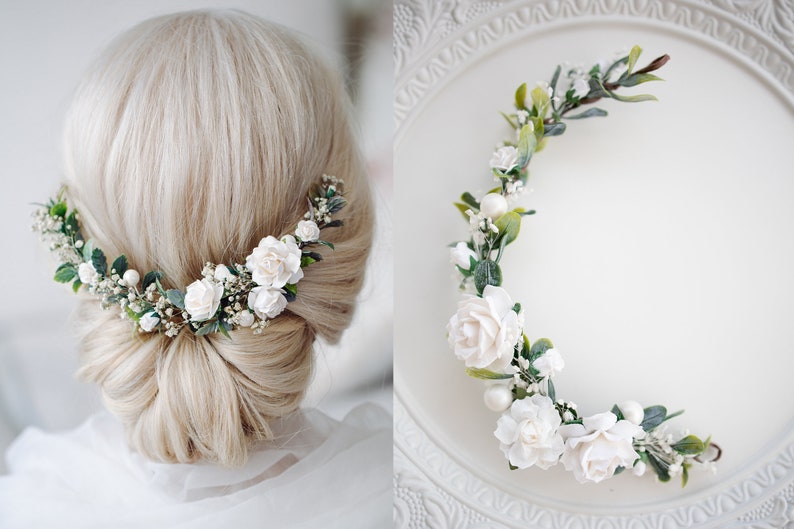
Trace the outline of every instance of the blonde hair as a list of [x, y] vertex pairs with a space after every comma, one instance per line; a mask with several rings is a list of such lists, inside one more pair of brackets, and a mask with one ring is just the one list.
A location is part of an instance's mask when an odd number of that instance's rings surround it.
[[182, 288], [200, 276], [204, 263], [242, 263], [263, 236], [290, 233], [307, 209], [306, 193], [326, 173], [343, 178], [349, 205], [340, 213], [346, 225], [322, 233], [337, 246], [323, 261], [307, 268], [295, 301], [258, 336], [245, 328], [233, 331], [231, 340], [218, 334], [198, 338], [184, 329], [176, 338], [132, 333], [130, 323], [120, 319], [118, 309], [102, 310], [93, 295], [81, 299], [75, 318], [81, 341], [81, 376], [99, 384], [106, 406], [124, 422], [131, 445], [148, 458], [166, 462], [190, 462], [203, 459], [234, 466], [245, 461], [252, 440], [272, 438], [269, 421], [297, 409], [310, 377], [315, 336], [336, 343], [352, 317], [372, 236], [372, 207], [365, 171], [350, 122], [350, 104], [341, 79], [287, 29], [238, 11], [195, 11], [147, 20], [119, 37], [88, 72], [75, 97], [65, 128], [65, 167], [69, 198], [80, 212], [83, 231], [112, 258], [125, 253], [133, 269], [164, 271], [166, 287]]

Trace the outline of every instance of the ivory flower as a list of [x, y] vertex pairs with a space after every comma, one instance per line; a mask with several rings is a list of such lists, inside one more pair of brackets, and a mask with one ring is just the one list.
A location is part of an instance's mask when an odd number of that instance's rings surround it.
[[222, 264], [218, 264], [215, 269], [214, 274], [214, 279], [220, 283], [222, 283], [227, 279], [231, 277], [232, 275], [227, 266]]
[[512, 309], [514, 304], [506, 290], [500, 287], [486, 285], [481, 298], [474, 295], [464, 295], [458, 304], [458, 310], [451, 318], [447, 326], [449, 343], [457, 357], [465, 362], [467, 367], [484, 368], [496, 371], [504, 371], [512, 360], [515, 345], [522, 336], [518, 316]]
[[502, 146], [494, 152], [489, 164], [491, 168], [496, 169], [502, 172], [507, 172], [517, 166], [518, 162], [518, 153], [516, 148], [512, 146]]
[[294, 234], [302, 241], [310, 242], [318, 240], [320, 235], [320, 230], [316, 223], [310, 220], [300, 220]]
[[625, 420], [617, 421], [617, 417], [612, 412], [604, 412], [583, 419], [583, 424], [572, 424], [562, 425], [559, 430], [565, 441], [565, 451], [561, 459], [566, 469], [573, 472], [576, 479], [582, 484], [588, 481], [599, 482], [613, 476], [615, 471], [619, 467], [631, 468], [639, 456], [633, 448], [633, 439], [644, 437], [644, 431], [640, 427]]
[[99, 275], [95, 269], [92, 263], [88, 262], [84, 262], [79, 265], [78, 270], [78, 275], [81, 282], [86, 285], [90, 285], [98, 279]]
[[148, 312], [141, 317], [138, 323], [141, 329], [146, 332], [152, 332], [157, 326], [160, 322], [160, 318], [156, 313], [152, 312]]
[[533, 367], [539, 371], [540, 377], [544, 378], [548, 377], [552, 377], [562, 371], [565, 365], [565, 363], [562, 357], [556, 349], [550, 348], [541, 356], [532, 363]]
[[587, 80], [583, 78], [576, 78], [571, 84], [571, 89], [574, 91], [573, 96], [577, 98], [581, 98], [585, 96], [589, 93], [589, 84]]
[[206, 279], [196, 280], [187, 287], [184, 303], [185, 303], [185, 309], [191, 316], [191, 321], [203, 321], [211, 318], [217, 311], [223, 292], [223, 286]]
[[475, 252], [471, 250], [465, 242], [458, 242], [455, 247], [450, 249], [450, 259], [453, 264], [458, 266], [464, 270], [470, 270], [471, 265], [470, 258], [472, 258], [476, 261], [478, 261], [478, 256]]
[[497, 420], [497, 428], [494, 434], [500, 442], [500, 448], [506, 457], [513, 466], [523, 469], [534, 465], [546, 469], [556, 464], [564, 450], [564, 442], [558, 430], [562, 421], [550, 397], [538, 394], [523, 399], [514, 401], [509, 409]]
[[256, 314], [259, 318], [263, 320], [276, 317], [286, 308], [287, 300], [280, 289], [271, 289], [264, 287], [256, 287], [249, 292], [248, 301], [248, 305]]
[[295, 284], [303, 277], [303, 272], [300, 267], [301, 251], [298, 247], [295, 238], [291, 235], [287, 235], [281, 240], [269, 235], [261, 240], [259, 244], [246, 259], [246, 266], [251, 273], [253, 281], [259, 285], [272, 288], [281, 288], [288, 283]]

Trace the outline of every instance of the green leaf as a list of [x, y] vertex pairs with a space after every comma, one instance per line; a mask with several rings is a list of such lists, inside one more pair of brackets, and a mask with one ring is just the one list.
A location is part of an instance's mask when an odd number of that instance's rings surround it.
[[667, 482], [670, 480], [670, 476], [667, 467], [651, 454], [648, 454], [648, 462], [659, 478], [663, 482]]
[[72, 234], [76, 234], [79, 230], [79, 224], [77, 220], [77, 211], [73, 210], [66, 218], [64, 221], [64, 227], [67, 233]]
[[561, 71], [561, 67], [559, 64], [556, 68], [549, 85], [552, 89], [554, 94], [556, 94], [556, 87]]
[[468, 214], [465, 212], [471, 209], [467, 204], [459, 203], [456, 202], [452, 204], [461, 212], [461, 213], [464, 218], [468, 222], [469, 218]]
[[522, 83], [517, 89], [515, 93], [515, 105], [518, 110], [526, 110], [525, 102], [526, 98], [527, 87], [526, 83]]
[[556, 402], [556, 391], [555, 387], [551, 378], [547, 378], [548, 390], [548, 394], [549, 400], [550, 398], [552, 402]]
[[517, 128], [517, 124], [515, 123], [511, 117], [503, 112], [500, 112], [500, 114], [508, 123], [511, 127], [512, 128]]
[[302, 268], [308, 266], [318, 261], [315, 260], [315, 259], [310, 256], [306, 255], [301, 256], [300, 267]]
[[231, 337], [228, 332], [232, 327], [226, 320], [222, 320], [219, 324], [218, 330], [222, 333], [221, 334], [225, 336], [226, 338], [231, 339]]
[[644, 419], [640, 425], [643, 430], [647, 432], [660, 425], [665, 419], [667, 412], [666, 408], [663, 406], [656, 405], [644, 409]]
[[518, 470], [519, 467], [515, 466], [508, 462], [509, 469], [512, 470]]
[[638, 73], [629, 76], [625, 79], [619, 81], [617, 84], [624, 87], [630, 87], [638, 85], [646, 82], [655, 81], [663, 81], [663, 79], [655, 75], [647, 73]]
[[663, 422], [665, 422], [671, 419], [681, 415], [684, 413], [684, 410], [680, 410], [673, 413], [668, 413], [665, 418]]
[[532, 345], [530, 349], [530, 363], [535, 359], [543, 355], [549, 349], [554, 347], [552, 343], [549, 339], [545, 338], [541, 338]]
[[492, 380], [509, 379], [513, 378], [513, 374], [504, 374], [491, 371], [486, 369], [480, 368], [466, 368], [466, 374], [474, 378], [486, 380]]
[[104, 277], [107, 276], [107, 260], [103, 251], [98, 248], [94, 248], [91, 255], [91, 262], [94, 268], [99, 275]]
[[198, 336], [202, 336], [218, 331], [218, 325], [219, 325], [217, 320], [213, 320], [208, 322], [203, 325], [194, 333]]
[[67, 283], [78, 277], [78, 272], [74, 265], [70, 263], [62, 263], [57, 269], [54, 276], [54, 280], [60, 283]]
[[675, 451], [683, 455], [700, 455], [705, 449], [705, 445], [699, 438], [693, 435], [686, 436], [671, 446]]
[[636, 44], [631, 50], [628, 56], [627, 71], [630, 74], [638, 59], [642, 51], [642, 49]]
[[525, 125], [521, 130], [517, 149], [518, 153], [518, 158], [517, 163], [520, 168], [522, 168], [527, 165], [531, 159], [533, 153], [537, 146], [537, 139], [530, 125]]
[[56, 203], [50, 207], [49, 216], [62, 218], [66, 213], [68, 209], [65, 202], [61, 201], [61, 202]]
[[325, 223], [321, 226], [320, 225], [320, 229], [331, 228], [340, 227], [344, 225], [344, 224], [343, 220], [336, 219], [338, 220], [333, 220], [329, 222]]
[[79, 279], [77, 279], [73, 282], [72, 287], [74, 293], [77, 293], [80, 288], [83, 284]]
[[537, 86], [531, 91], [531, 95], [533, 102], [533, 114], [541, 119], [545, 118], [547, 112], [549, 108], [550, 102], [548, 92], [542, 86]]
[[185, 294], [181, 291], [176, 289], [166, 290], [166, 299], [173, 305], [180, 309], [184, 310], [185, 306], [184, 302], [185, 300]]
[[472, 209], [476, 212], [480, 210], [480, 204], [470, 192], [464, 192], [461, 196], [461, 201], [468, 205]]
[[303, 252], [302, 255], [302, 259], [304, 258], [308, 258], [312, 260], [312, 262], [320, 261], [323, 260], [323, 259], [322, 255], [317, 252], [307, 251], [309, 252]]
[[519, 233], [521, 224], [521, 216], [513, 211], [509, 211], [496, 220], [495, 224], [499, 230], [498, 240], [502, 241], [503, 239], [505, 245], [509, 244], [516, 239]]
[[116, 258], [111, 266], [111, 270], [115, 270], [115, 273], [121, 277], [127, 271], [128, 267], [128, 263], [127, 259], [125, 255], [121, 255]]
[[682, 488], [683, 488], [687, 485], [689, 477], [689, 463], [684, 462], [682, 466]]
[[561, 135], [565, 132], [566, 128], [566, 124], [561, 122], [554, 122], [556, 123], [551, 123], [546, 126], [544, 131], [544, 135], [548, 137], [553, 136], [557, 136]]
[[502, 275], [500, 267], [495, 261], [488, 259], [480, 261], [474, 271], [474, 282], [478, 293], [482, 294], [483, 290], [487, 285], [500, 286], [502, 281]]
[[334, 244], [330, 242], [322, 240], [317, 240], [316, 243], [320, 244], [329, 248], [332, 250], [335, 250]]
[[587, 110], [581, 113], [575, 115], [565, 116], [565, 119], [582, 119], [592, 117], [603, 117], [608, 115], [607, 111], [596, 107]]
[[618, 421], [622, 420], [625, 418], [622, 413], [622, 412], [616, 403], [612, 408], [611, 411], [614, 415], [616, 415]]
[[619, 101], [626, 102], [631, 102], [654, 101], [659, 101], [656, 97], [650, 94], [641, 94], [633, 96], [624, 96], [620, 95], [615, 92], [609, 92], [609, 96]]
[[148, 286], [162, 278], [165, 275], [159, 271], [150, 271], [145, 274], [142, 283], [142, 290], [146, 290]]

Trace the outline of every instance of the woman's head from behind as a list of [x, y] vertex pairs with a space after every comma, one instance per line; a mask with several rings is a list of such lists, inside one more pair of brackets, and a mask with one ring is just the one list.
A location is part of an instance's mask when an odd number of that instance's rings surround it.
[[200, 276], [205, 263], [242, 263], [263, 236], [290, 233], [307, 209], [307, 193], [327, 173], [343, 179], [348, 206], [340, 213], [345, 225], [322, 234], [337, 246], [324, 260], [307, 269], [296, 299], [258, 335], [244, 328], [233, 331], [230, 339], [218, 334], [197, 337], [184, 328], [177, 336], [133, 334], [129, 322], [120, 319], [117, 309], [103, 311], [92, 295], [81, 300], [77, 315], [81, 338], [82, 376], [99, 384], [108, 407], [125, 423], [132, 446], [154, 460], [184, 463], [202, 459], [237, 465], [245, 460], [250, 441], [269, 437], [271, 420], [296, 409], [310, 378], [312, 344], [317, 336], [334, 343], [350, 322], [371, 238], [371, 204], [362, 162], [351, 128], [349, 104], [340, 78], [287, 29], [236, 11], [173, 14], [146, 21], [119, 37], [87, 74], [76, 95], [65, 129], [65, 157], [69, 199], [81, 213], [82, 230], [110, 255], [125, 254], [136, 270], [162, 270], [166, 287], [183, 288]]

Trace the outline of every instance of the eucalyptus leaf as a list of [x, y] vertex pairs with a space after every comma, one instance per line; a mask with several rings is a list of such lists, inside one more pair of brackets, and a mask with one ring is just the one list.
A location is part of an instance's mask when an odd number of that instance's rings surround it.
[[504, 245], [510, 244], [512, 242], [517, 238], [520, 230], [521, 220], [521, 216], [513, 211], [509, 211], [496, 220], [495, 224], [499, 230], [498, 240], [504, 241]]
[[632, 102], [655, 101], [659, 101], [656, 97], [650, 94], [642, 94], [631, 96], [624, 96], [620, 95], [615, 92], [609, 92], [609, 96], [619, 101], [626, 102]]
[[518, 152], [518, 158], [517, 162], [518, 166], [522, 168], [527, 165], [531, 159], [533, 153], [537, 146], [537, 139], [530, 124], [521, 128], [517, 150]]
[[513, 121], [512, 117], [508, 115], [503, 112], [500, 112], [500, 114], [508, 123], [511, 127], [511, 128], [515, 128], [514, 129], [518, 127], [517, 122]]
[[93, 251], [93, 241], [94, 240], [90, 239], [84, 243], [82, 252], [83, 262], [90, 262]]
[[552, 343], [549, 339], [545, 338], [541, 338], [533, 343], [530, 349], [530, 355], [531, 361], [543, 355], [548, 349], [552, 349], [554, 347]]
[[647, 432], [660, 425], [665, 419], [667, 412], [666, 408], [664, 406], [656, 405], [644, 409], [644, 419], [640, 425], [643, 430]]
[[522, 83], [517, 89], [515, 93], [515, 105], [518, 110], [525, 110], [526, 108], [525, 102], [526, 100], [527, 87], [526, 83]]
[[169, 302], [178, 308], [184, 310], [185, 308], [185, 294], [181, 291], [176, 289], [166, 290], [166, 297]]
[[547, 381], [548, 391], [547, 391], [549, 399], [551, 399], [552, 402], [556, 402], [556, 391], [555, 387], [551, 378], [547, 378]]
[[557, 84], [561, 71], [561, 67], [562, 66], [558, 65], [555, 70], [550, 82], [550, 86], [552, 89], [553, 93], [557, 94], [556, 93], [556, 88]]
[[561, 135], [565, 132], [566, 128], [566, 124], [561, 122], [554, 122], [556, 123], [551, 123], [545, 126], [544, 135], [548, 137], [553, 136], [557, 136]]
[[474, 282], [478, 293], [482, 294], [483, 290], [487, 285], [500, 286], [502, 281], [502, 275], [500, 267], [495, 261], [488, 259], [480, 261], [474, 271]]
[[681, 439], [672, 445], [670, 446], [678, 453], [685, 455], [700, 455], [705, 449], [705, 445], [699, 438], [693, 435], [689, 435]]
[[631, 50], [628, 57], [627, 68], [627, 73], [631, 73], [642, 51], [639, 45], [635, 45]]
[[578, 114], [572, 115], [566, 115], [564, 119], [582, 119], [592, 117], [604, 117], [608, 115], [608, 112], [602, 109], [594, 107]]
[[222, 335], [229, 339], [231, 339], [231, 337], [228, 332], [233, 327], [225, 320], [221, 320], [218, 326], [218, 330], [220, 331]]
[[202, 336], [218, 331], [218, 325], [219, 325], [217, 320], [213, 320], [202, 325], [195, 333], [198, 336]]
[[663, 79], [655, 75], [647, 73], [637, 73], [629, 76], [625, 79], [619, 81], [618, 85], [625, 87], [630, 87], [638, 85], [646, 82], [655, 81], [663, 81]]
[[472, 209], [466, 204], [456, 202], [452, 204], [460, 211], [460, 212], [464, 218], [468, 221], [470, 216], [465, 212]]
[[661, 462], [657, 458], [650, 454], [648, 454], [648, 462], [653, 470], [655, 471], [660, 481], [664, 482], [668, 482], [670, 480], [670, 476], [667, 467]]
[[470, 192], [464, 192], [461, 196], [461, 201], [465, 203], [476, 212], [480, 210], [480, 204]]

